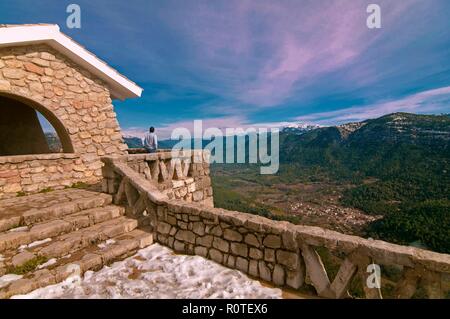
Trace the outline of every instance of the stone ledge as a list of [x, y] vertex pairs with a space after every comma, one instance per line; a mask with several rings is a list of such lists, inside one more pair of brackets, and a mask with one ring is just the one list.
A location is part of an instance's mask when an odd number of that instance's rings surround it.
[[80, 157], [80, 155], [73, 153], [54, 153], [50, 154], [38, 154], [26, 155], [4, 156], [0, 156], [0, 164], [15, 163], [19, 163], [28, 161], [39, 160], [46, 160], [69, 159], [75, 159]]
[[297, 225], [287, 222], [276, 221], [263, 217], [235, 211], [231, 211], [219, 208], [213, 208], [193, 203], [188, 203], [178, 200], [163, 200], [168, 210], [193, 215], [200, 215], [205, 218], [221, 221], [239, 226], [243, 225], [246, 228], [259, 232], [273, 233], [282, 235], [289, 234], [293, 236], [297, 244], [306, 243], [309, 245], [317, 247], [325, 247], [330, 250], [349, 254], [358, 250], [361, 254], [374, 258], [378, 262], [382, 264], [393, 265], [393, 264], [411, 267], [416, 265], [420, 265], [430, 270], [439, 272], [450, 273], [450, 255], [435, 252], [413, 247], [399, 245], [377, 240], [371, 240], [360, 237], [344, 234], [318, 227], [310, 226]]

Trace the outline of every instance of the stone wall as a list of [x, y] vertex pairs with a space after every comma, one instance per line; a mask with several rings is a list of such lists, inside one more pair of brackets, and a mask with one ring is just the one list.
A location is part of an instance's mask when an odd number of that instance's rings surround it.
[[[54, 126], [63, 141], [68, 141], [73, 151], [78, 157], [69, 161], [66, 157], [63, 164], [57, 161], [51, 165], [46, 158], [43, 163], [48, 166], [43, 166], [44, 172], [50, 171], [48, 178], [55, 186], [59, 186], [78, 181], [94, 182], [99, 180], [101, 176], [101, 165], [100, 156], [126, 154], [127, 147], [124, 143], [113, 107], [109, 91], [105, 83], [49, 47], [45, 45], [29, 45], [20, 47], [0, 48], [0, 95], [8, 98], [17, 99], [41, 112]], [[6, 190], [27, 191], [36, 187], [34, 186], [23, 187], [29, 180], [19, 182], [18, 178], [29, 178], [28, 173], [21, 172], [17, 174], [17, 170], [30, 169], [27, 163], [31, 161], [26, 158], [25, 163], [13, 162], [8, 160], [0, 165], [0, 169], [7, 178], [16, 181]], [[14, 196], [14, 192], [5, 193], [0, 188], [0, 197]], [[65, 176], [54, 177], [52, 171], [56, 171]], [[0, 177], [0, 183], [5, 183], [4, 178]], [[37, 165], [36, 161], [32, 159], [33, 165]], [[63, 181], [57, 185], [56, 181]], [[60, 173], [62, 164], [64, 168]]]
[[[450, 255], [437, 253], [420, 249], [347, 235], [317, 227], [295, 225], [287, 222], [275, 221], [259, 216], [201, 205], [174, 199], [170, 200], [158, 190], [157, 186], [142, 174], [130, 168], [124, 161], [119, 162], [112, 158], [103, 158], [105, 163], [104, 174], [110, 182], [107, 192], [114, 195], [114, 203], [126, 205], [128, 211], [139, 220], [140, 225], [150, 225], [156, 239], [160, 243], [172, 248], [179, 253], [199, 255], [279, 286], [286, 286], [296, 289], [310, 285], [318, 296], [330, 298], [347, 298], [349, 285], [357, 283], [367, 298], [379, 298], [383, 295], [381, 289], [365, 285], [371, 273], [367, 271], [367, 267], [372, 264], [395, 268], [397, 273], [395, 282], [390, 282], [389, 292], [393, 298], [412, 298], [419, 287], [424, 289], [426, 295], [430, 298], [442, 298], [450, 294]], [[336, 269], [331, 272], [324, 264], [319, 251], [333, 254], [339, 262]], [[386, 283], [381, 278], [382, 286]]]
[[[396, 245], [381, 241], [367, 240], [359, 237], [346, 235], [317, 227], [305, 226], [271, 220], [258, 216], [215, 208], [201, 207], [195, 204], [174, 201], [157, 205], [149, 217], [154, 228], [154, 236], [158, 242], [171, 248], [179, 253], [203, 256], [232, 269], [237, 269], [245, 273], [278, 286], [298, 289], [306, 284], [311, 285], [319, 296], [330, 298], [348, 298], [347, 290], [354, 278], [360, 277], [362, 288], [368, 298], [380, 298], [382, 294], [381, 289], [371, 289], [366, 286], [367, 277], [372, 273], [367, 271], [367, 266], [373, 263], [378, 265], [391, 266], [400, 274], [401, 279], [389, 285], [394, 291], [389, 297], [411, 298], [419, 286], [424, 289], [424, 294], [429, 298], [443, 298], [450, 294], [450, 255], [440, 254], [409, 247]], [[318, 253], [318, 248], [340, 257], [337, 273], [332, 277]], [[383, 286], [387, 277], [381, 279]]]
[[286, 286], [297, 289], [303, 285], [305, 276], [305, 269], [300, 253], [298, 244], [293, 236], [283, 224], [275, 224], [262, 219], [251, 218], [251, 215], [217, 209], [204, 209], [195, 205], [190, 206], [184, 203], [173, 202], [166, 205], [157, 206], [156, 216], [154, 220], [156, 240], [160, 243], [169, 247], [180, 253], [199, 255], [213, 260], [230, 268], [239, 270], [252, 276], [279, 286]]
[[33, 193], [48, 189], [60, 189], [71, 186], [75, 183], [93, 179], [97, 181], [99, 177], [98, 172], [101, 172], [101, 163], [93, 157], [91, 161], [82, 160], [77, 154], [43, 154], [41, 155], [29, 155], [5, 157], [0, 157], [0, 199], [17, 196], [22, 193]]

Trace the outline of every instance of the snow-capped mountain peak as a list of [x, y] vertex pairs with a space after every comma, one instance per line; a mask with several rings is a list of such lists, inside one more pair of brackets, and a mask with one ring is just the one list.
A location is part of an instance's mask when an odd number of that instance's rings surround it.
[[320, 125], [307, 123], [291, 123], [281, 128], [281, 132], [288, 133], [302, 134], [308, 131], [316, 129], [321, 127]]

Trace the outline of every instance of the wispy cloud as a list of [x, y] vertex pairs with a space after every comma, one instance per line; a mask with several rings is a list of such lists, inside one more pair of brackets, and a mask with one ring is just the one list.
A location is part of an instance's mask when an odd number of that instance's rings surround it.
[[[227, 128], [240, 128], [244, 129], [253, 128], [257, 129], [264, 128], [279, 128], [299, 123], [325, 125], [332, 125], [355, 121], [361, 121], [372, 118], [376, 118], [389, 113], [402, 112], [429, 114], [450, 112], [450, 86], [440, 88], [429, 90], [403, 97], [399, 99], [380, 101], [375, 104], [355, 106], [350, 107], [328, 112], [319, 112], [292, 118], [288, 121], [260, 122], [251, 122], [247, 116], [226, 116], [205, 119], [197, 118], [197, 120], [202, 120], [202, 125], [203, 131], [209, 128], [217, 128], [225, 132]], [[186, 128], [193, 133], [194, 119], [164, 124], [157, 128], [158, 133], [162, 138], [166, 139], [170, 138], [173, 131], [178, 128]], [[124, 134], [139, 137], [143, 137], [148, 128], [140, 127], [132, 127], [124, 130]]]
[[371, 118], [375, 118], [390, 113], [400, 112], [423, 113], [437, 113], [441, 112], [445, 113], [450, 111], [450, 86], [425, 91], [407, 96], [400, 99], [379, 102], [371, 105], [361, 106], [355, 106], [334, 111], [328, 112], [321, 112], [295, 118], [300, 121], [311, 121], [322, 124], [333, 124], [354, 121], [359, 121]]
[[[336, 109], [338, 120], [366, 118], [364, 114], [349, 116], [339, 109], [357, 99], [369, 104], [366, 109], [381, 107], [366, 115], [394, 112], [399, 105], [377, 102], [385, 96], [397, 97], [413, 87], [436, 87], [449, 84], [445, 80], [434, 83], [430, 81], [435, 73], [441, 71], [439, 64], [426, 60], [427, 56], [442, 63], [450, 52], [441, 49], [444, 43], [450, 44], [445, 38], [445, 32], [436, 32], [445, 25], [441, 17], [446, 2], [439, 0], [431, 0], [427, 4], [419, 0], [406, 0], [402, 1], [378, 0], [382, 9], [383, 29], [370, 31], [366, 26], [368, 0], [331, 0], [327, 2], [304, 0], [257, 1], [245, 0], [180, 2], [169, 0], [159, 7], [142, 1], [142, 7], [154, 13], [153, 25], [156, 31], [147, 31], [150, 43], [137, 40], [143, 34], [139, 23], [131, 34], [133, 39], [132, 47], [139, 59], [139, 64], [149, 72], [144, 74], [169, 87], [167, 91], [152, 93], [150, 101], [157, 105], [171, 103], [191, 122], [196, 118], [210, 118], [236, 121], [233, 126], [241, 126], [254, 122], [288, 122], [305, 113], [304, 109]], [[192, 92], [205, 98], [189, 108], [194, 111], [184, 115], [186, 100]], [[328, 95], [339, 96], [339, 100], [320, 102]], [[259, 112], [266, 113], [266, 119], [255, 119], [254, 115]], [[278, 114], [276, 119], [270, 117], [284, 106], [287, 110]], [[328, 119], [313, 117], [314, 121], [326, 123]], [[181, 92], [187, 92], [184, 101], [178, 98]], [[174, 126], [160, 122], [161, 127]]]
[[[185, 44], [185, 53], [189, 58], [183, 68], [190, 75], [195, 74], [196, 83], [189, 84], [235, 102], [238, 108], [240, 104], [257, 107], [277, 106], [293, 96], [300, 85], [351, 63], [373, 43], [385, 34], [383, 30], [374, 32], [366, 27], [366, 8], [369, 1], [339, 0], [325, 3], [317, 1], [243, 1], [232, 0], [225, 2], [205, 2], [189, 3], [180, 22], [179, 10], [161, 12], [169, 28], [175, 32]], [[382, 1], [386, 14], [383, 16], [386, 24], [396, 20], [418, 1], [409, 0], [400, 2]], [[182, 81], [184, 85], [192, 79]]]

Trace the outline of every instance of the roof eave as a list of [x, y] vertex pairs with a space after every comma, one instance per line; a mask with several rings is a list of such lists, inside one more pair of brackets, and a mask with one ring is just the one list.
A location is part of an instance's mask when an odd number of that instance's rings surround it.
[[110, 88], [111, 97], [114, 99], [122, 99], [140, 97], [142, 93], [143, 89], [119, 73], [79, 44], [67, 36], [60, 32], [59, 26], [55, 25], [35, 25], [31, 26], [17, 26], [4, 28], [0, 28], [0, 47], [25, 45], [41, 43], [46, 43], [76, 63], [85, 68], [108, 84]]

